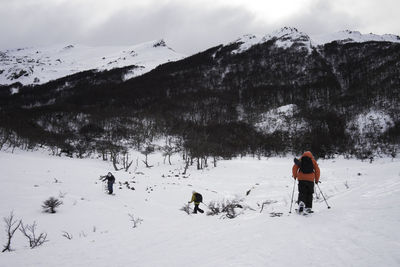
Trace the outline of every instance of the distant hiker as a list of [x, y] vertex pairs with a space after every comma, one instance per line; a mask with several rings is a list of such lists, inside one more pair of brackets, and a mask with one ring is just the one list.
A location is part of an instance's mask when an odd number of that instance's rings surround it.
[[299, 212], [304, 212], [311, 213], [314, 189], [314, 183], [319, 183], [320, 174], [320, 170], [318, 165], [311, 152], [309, 151], [305, 151], [300, 160], [294, 159], [295, 163], [292, 169], [293, 177], [294, 179], [298, 179], [298, 189], [299, 193], [298, 200], [299, 208]]
[[201, 213], [205, 212], [203, 210], [199, 208], [199, 204], [202, 203], [202, 196], [201, 194], [196, 192], [197, 191], [192, 191], [192, 196], [191, 201], [187, 202], [190, 203], [194, 202], [195, 207], [193, 213], [196, 214], [197, 214], [197, 210], [198, 211]]
[[113, 185], [115, 182], [115, 178], [112, 174], [111, 172], [107, 172], [109, 173], [105, 176], [101, 176], [102, 181], [108, 180], [107, 181], [107, 186], [109, 193], [109, 194], [113, 194]]

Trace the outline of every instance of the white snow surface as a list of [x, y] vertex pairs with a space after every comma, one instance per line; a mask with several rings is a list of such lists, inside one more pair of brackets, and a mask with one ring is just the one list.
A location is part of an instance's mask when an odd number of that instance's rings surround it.
[[[190, 166], [186, 179], [182, 174], [184, 164], [178, 155], [172, 159], [172, 165], [164, 164], [160, 154], [152, 154], [148, 160], [155, 167], [146, 169], [141, 162], [143, 156], [137, 154], [131, 155], [134, 160], [138, 158], [139, 165], [132, 168], [132, 174], [123, 171], [113, 172], [118, 183], [128, 182], [136, 190], [115, 187], [116, 195], [106, 195], [98, 176], [111, 171], [111, 163], [93, 159], [76, 159], [50, 156], [43, 152], [0, 152], [1, 186], [0, 217], [7, 217], [11, 211], [26, 224], [36, 221], [38, 233], [47, 232], [49, 241], [37, 248], [30, 250], [27, 240], [17, 231], [12, 242], [13, 251], [0, 254], [0, 266], [27, 267], [32, 266], [86, 266], [106, 267], [113, 266], [231, 266], [382, 266], [389, 267], [400, 266], [400, 233], [398, 229], [400, 218], [400, 163], [398, 159], [380, 159], [371, 163], [340, 158], [333, 160], [318, 160], [321, 171], [321, 189], [332, 209], [328, 209], [317, 188], [319, 198], [314, 201], [314, 214], [307, 217], [289, 212], [294, 181], [291, 177], [292, 158], [244, 158], [218, 162], [218, 168], [210, 167], [200, 171]], [[202, 193], [204, 203], [237, 197], [243, 199], [243, 204], [255, 209], [245, 209], [236, 219], [223, 219], [218, 216], [207, 216], [203, 214], [187, 214], [179, 209], [190, 199], [192, 190]], [[43, 213], [41, 207], [42, 202], [49, 197], [62, 195], [63, 203], [55, 214]], [[128, 213], [144, 221], [134, 229]], [[261, 214], [259, 205], [267, 200], [276, 202], [266, 206]], [[270, 212], [282, 212], [282, 217], [271, 217]], [[5, 244], [6, 236], [3, 230], [0, 239], [1, 245]], [[64, 230], [74, 237], [70, 240], [62, 236]]]
[[158, 40], [131, 46], [112, 46], [92, 47], [81, 45], [58, 45], [43, 47], [34, 47], [17, 49], [4, 51], [0, 51], [0, 84], [6, 85], [18, 82], [25, 84], [40, 84], [86, 70], [96, 69], [101, 71], [133, 65], [140, 67], [132, 70], [125, 78], [128, 79], [143, 74], [166, 62], [179, 60], [185, 57], [184, 55], [176, 52], [167, 46], [163, 40]]

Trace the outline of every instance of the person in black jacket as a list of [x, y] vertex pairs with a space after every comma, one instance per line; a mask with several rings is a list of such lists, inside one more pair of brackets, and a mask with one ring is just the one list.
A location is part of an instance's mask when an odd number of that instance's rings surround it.
[[188, 202], [189, 204], [193, 202], [194, 202], [195, 207], [193, 213], [196, 214], [198, 210], [201, 213], [205, 212], [203, 210], [199, 208], [199, 204], [202, 203], [202, 195], [199, 193], [195, 191], [194, 192], [193, 190], [192, 195], [191, 201]]
[[109, 193], [109, 194], [113, 194], [113, 185], [115, 182], [115, 178], [112, 174], [111, 172], [107, 172], [109, 173], [105, 176], [101, 176], [102, 181], [108, 180], [107, 181], [107, 186]]

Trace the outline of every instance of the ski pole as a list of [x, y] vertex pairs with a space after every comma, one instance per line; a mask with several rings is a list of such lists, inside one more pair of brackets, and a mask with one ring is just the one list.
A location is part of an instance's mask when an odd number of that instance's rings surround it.
[[292, 206], [294, 194], [295, 188], [296, 179], [294, 179], [293, 192], [292, 190], [291, 202], [290, 209], [289, 213], [291, 213]]
[[326, 199], [319, 186], [317, 182], [317, 186], [320, 192], [323, 197], [328, 209], [330, 209], [331, 208], [328, 203]]

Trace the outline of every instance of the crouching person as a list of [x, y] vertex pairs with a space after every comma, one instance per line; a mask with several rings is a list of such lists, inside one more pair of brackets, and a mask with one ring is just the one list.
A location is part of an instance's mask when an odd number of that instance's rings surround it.
[[199, 204], [202, 203], [202, 196], [201, 194], [196, 192], [197, 191], [192, 191], [192, 196], [191, 201], [187, 202], [190, 203], [194, 202], [195, 207], [193, 213], [196, 214], [197, 214], [197, 210], [198, 211], [201, 213], [205, 212], [203, 210], [199, 208]]

